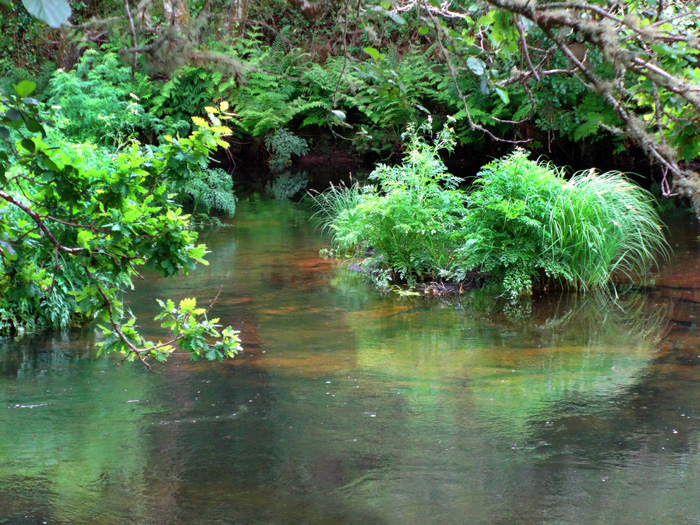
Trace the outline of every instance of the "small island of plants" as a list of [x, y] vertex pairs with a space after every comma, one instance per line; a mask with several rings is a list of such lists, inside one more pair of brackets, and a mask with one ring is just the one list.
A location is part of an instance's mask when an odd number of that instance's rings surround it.
[[451, 150], [454, 143], [452, 130], [446, 125], [431, 144], [418, 133], [431, 131], [428, 124], [419, 130], [409, 127], [403, 138], [408, 142], [403, 162], [396, 166], [379, 165], [371, 174], [367, 185], [335, 186], [314, 197], [322, 225], [332, 233], [334, 249], [338, 252], [365, 259], [360, 267], [385, 285], [392, 279], [410, 284], [435, 280], [459, 283], [475, 275], [503, 294], [512, 297], [531, 294], [534, 288], [584, 291], [605, 288], [619, 277], [634, 281], [643, 280], [657, 258], [667, 257], [668, 249], [651, 194], [616, 172], [600, 174], [592, 170], [565, 177], [564, 171], [551, 165], [529, 159], [525, 151], [517, 149], [509, 155], [484, 166], [469, 191], [460, 190], [461, 179], [449, 174], [438, 153], [441, 149]]

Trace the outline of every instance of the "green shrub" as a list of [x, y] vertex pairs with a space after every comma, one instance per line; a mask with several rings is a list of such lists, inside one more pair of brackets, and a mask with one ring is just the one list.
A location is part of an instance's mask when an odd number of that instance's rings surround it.
[[227, 172], [220, 168], [206, 168], [188, 169], [183, 177], [169, 185], [169, 189], [177, 193], [181, 202], [191, 199], [193, 205], [192, 214], [197, 215], [201, 205], [207, 213], [218, 212], [224, 213], [229, 217], [234, 217], [236, 206], [236, 198], [233, 192], [233, 183], [232, 178]]
[[530, 294], [535, 282], [580, 291], [602, 288], [620, 274], [630, 279], [643, 279], [657, 256], [667, 256], [667, 247], [651, 195], [617, 173], [596, 174], [592, 171], [576, 175], [566, 182], [562, 172], [548, 165], [532, 161], [522, 149], [485, 166], [470, 193], [466, 194], [457, 188], [460, 179], [449, 175], [437, 152], [452, 145], [452, 131], [445, 126], [434, 144], [429, 144], [411, 127], [403, 137], [409, 141], [403, 164], [393, 167], [379, 164], [370, 177], [377, 186], [335, 186], [314, 197], [321, 223], [332, 232], [335, 248], [357, 254], [373, 253], [374, 261], [366, 266], [380, 272], [387, 269], [410, 281], [428, 278], [460, 280], [470, 272], [480, 272], [491, 277], [492, 282], [506, 295], [513, 297]]
[[[183, 299], [177, 308], [172, 301], [160, 302], [162, 325], [174, 334], [168, 342], [148, 343], [138, 331], [123, 298], [123, 291], [138, 273], [136, 267], [141, 264], [166, 276], [194, 269], [196, 263], [205, 263], [206, 246], [196, 244], [197, 234], [189, 229], [189, 218], [173, 200], [167, 186], [188, 170], [200, 173], [213, 149], [226, 144], [222, 136], [229, 131], [215, 116], [209, 116], [215, 125], [194, 117], [198, 129], [188, 137], [169, 138], [158, 147], [141, 147], [135, 143], [121, 152], [91, 143], [82, 144], [66, 140], [62, 133], [43, 126], [54, 113], [28, 96], [37, 88], [34, 82], [24, 81], [14, 86], [14, 92], [0, 95], [0, 329], [0, 335], [20, 334], [46, 327], [65, 328], [73, 323], [98, 317], [105, 324], [100, 327], [106, 337], [100, 344], [101, 351], [118, 351], [145, 364], [148, 357], [164, 360], [177, 344], [194, 358], [201, 356], [214, 359], [233, 356], [239, 349], [237, 333], [229, 328], [219, 330], [218, 320], [207, 320], [206, 309], [197, 308], [195, 299]], [[211, 336], [220, 340], [212, 346], [207, 341]]]
[[184, 134], [189, 133], [192, 128], [189, 115], [199, 115], [205, 113], [207, 106], [211, 106], [214, 100], [223, 99], [228, 100], [231, 95], [231, 89], [236, 85], [233, 79], [219, 71], [208, 71], [200, 67], [184, 66], [174, 72], [167, 81], [146, 86], [139, 86], [139, 91], [144, 94], [142, 103], [150, 113], [161, 119], [169, 127], [169, 131]]
[[452, 149], [453, 140], [451, 131], [446, 127], [438, 134], [434, 144], [427, 143], [412, 126], [403, 136], [409, 143], [403, 163], [398, 166], [379, 165], [370, 176], [370, 180], [377, 181], [377, 186], [344, 189], [334, 188], [316, 200], [331, 219], [327, 221], [328, 227], [334, 231], [334, 240], [340, 249], [360, 252], [370, 247], [378, 259], [404, 279], [412, 280], [418, 277], [446, 277], [452, 275], [455, 249], [459, 246], [465, 210], [463, 193], [456, 189], [461, 179], [448, 174], [438, 154], [439, 149]]
[[524, 151], [516, 150], [513, 154], [489, 164], [482, 169], [474, 191], [469, 196], [469, 211], [464, 245], [460, 251], [462, 270], [479, 269], [499, 281], [507, 294], [513, 296], [530, 293], [534, 282], [554, 282], [565, 288], [584, 291], [604, 286], [611, 281], [616, 270], [632, 278], [642, 278], [658, 255], [665, 255], [667, 246], [660, 228], [658, 216], [652, 205], [653, 198], [644, 190], [628, 181], [619, 173], [596, 174], [592, 171], [574, 176], [567, 182], [561, 172], [550, 166], [530, 160]]
[[460, 265], [464, 271], [475, 269], [489, 273], [496, 279], [503, 282], [504, 289], [514, 295], [531, 289], [533, 277], [537, 279], [541, 271], [547, 276], [558, 278], [564, 276], [566, 270], [546, 248], [551, 244], [543, 234], [547, 226], [547, 218], [551, 215], [557, 196], [564, 191], [565, 181], [557, 172], [544, 165], [528, 160], [525, 152], [519, 149], [514, 154], [486, 165], [481, 171], [469, 198], [469, 213], [464, 245], [460, 251]]
[[131, 69], [123, 64], [119, 56], [113, 53], [102, 54], [92, 50], [87, 50], [74, 70], [68, 71], [58, 70], [50, 81], [48, 91], [51, 103], [61, 107], [61, 115], [65, 118], [59, 123], [66, 134], [79, 140], [91, 140], [110, 145], [116, 145], [128, 137], [138, 134], [158, 134], [177, 131], [166, 127], [162, 121], [144, 110], [136, 91], [138, 81], [145, 82], [141, 74], [137, 76], [137, 83], [131, 82]]

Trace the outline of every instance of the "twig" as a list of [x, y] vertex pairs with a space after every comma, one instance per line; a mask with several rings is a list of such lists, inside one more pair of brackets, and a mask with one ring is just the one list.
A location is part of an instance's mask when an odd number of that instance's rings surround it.
[[83, 252], [85, 248], [72, 248], [64, 246], [60, 241], [58, 241], [46, 225], [41, 216], [9, 194], [4, 191], [0, 190], [0, 198], [1, 198], [19, 208], [32, 218], [47, 239], [54, 245], [57, 250], [67, 253], [75, 254]]
[[[133, 19], [131, 14], [128, 0], [123, 0], [124, 9], [129, 25], [131, 36], [131, 41], [132, 49], [138, 49], [138, 43]], [[138, 51], [134, 51], [132, 58], [132, 63], [131, 80], [134, 81], [138, 57]]]
[[520, 37], [520, 44], [527, 63], [530, 70], [535, 77], [536, 81], [540, 81], [540, 77], [537, 71], [534, 67], [532, 62], [528, 51], [528, 47], [524, 31], [522, 24], [521, 15], [513, 14], [514, 21]]
[[[343, 54], [344, 58], [343, 65], [339, 74], [332, 98], [332, 108], [336, 109], [337, 97], [339, 90], [341, 81], [345, 73], [348, 61], [347, 44], [348, 14], [349, 0], [345, 0], [344, 7], [343, 45]], [[327, 115], [327, 122], [329, 129], [334, 136], [338, 138], [344, 138], [335, 132], [331, 123], [330, 114], [330, 109]]]
[[431, 10], [425, 9], [431, 20], [436, 33], [436, 41], [445, 60], [451, 79], [464, 108], [465, 114], [471, 130], [474, 131], [480, 131], [486, 134], [494, 140], [500, 142], [515, 144], [529, 143], [532, 139], [514, 140], [504, 139], [495, 135], [487, 129], [475, 123], [470, 113], [467, 102], [457, 80], [457, 76], [454, 67], [446, 50], [442, 42], [441, 34], [439, 26]]

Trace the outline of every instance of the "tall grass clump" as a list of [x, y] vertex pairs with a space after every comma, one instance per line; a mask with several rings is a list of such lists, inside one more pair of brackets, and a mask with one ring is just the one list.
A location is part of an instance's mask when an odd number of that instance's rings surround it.
[[575, 174], [567, 183], [564, 192], [560, 196], [549, 224], [549, 236], [552, 241], [552, 255], [560, 258], [570, 270], [573, 277], [570, 286], [582, 290], [601, 287], [611, 281], [614, 273], [619, 273], [631, 280], [643, 279], [658, 256], [665, 259], [668, 255], [668, 247], [661, 228], [659, 218], [650, 193], [630, 182], [619, 172], [596, 173], [591, 170]]
[[320, 225], [322, 229], [330, 233], [334, 248], [346, 250], [354, 250], [364, 243], [357, 235], [360, 217], [357, 208], [361, 204], [364, 191], [357, 181], [348, 186], [343, 183], [332, 185], [326, 190], [319, 193], [309, 193], [316, 210], [313, 217]]
[[653, 198], [648, 192], [630, 182], [620, 173], [596, 174], [593, 170], [578, 174], [566, 181], [562, 172], [551, 166], [528, 159], [525, 151], [517, 150], [510, 155], [485, 166], [469, 198], [469, 211], [464, 245], [460, 251], [463, 268], [488, 272], [495, 280], [500, 282], [505, 293], [514, 296], [530, 293], [534, 282], [557, 284], [561, 288], [585, 291], [606, 286], [617, 271], [632, 279], [643, 278], [657, 256], [667, 256], [667, 245], [660, 227], [660, 220], [652, 204]]

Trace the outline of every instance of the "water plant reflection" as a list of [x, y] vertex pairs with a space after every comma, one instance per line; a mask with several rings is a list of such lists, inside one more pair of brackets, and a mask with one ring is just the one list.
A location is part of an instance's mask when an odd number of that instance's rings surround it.
[[[358, 365], [399, 382], [408, 389], [406, 398], [419, 405], [445, 403], [445, 390], [467, 389], [468, 393], [460, 398], [488, 418], [493, 419], [501, 432], [515, 436], [527, 433], [530, 421], [570, 413], [573, 407], [583, 413], [606, 406], [599, 400], [614, 397], [635, 384], [656, 353], [668, 321], [664, 308], [652, 308], [644, 295], [636, 294], [614, 301], [606, 294], [568, 295], [559, 298], [516, 304], [505, 301], [505, 306], [483, 294], [474, 293], [458, 304], [446, 304], [444, 308], [425, 309], [416, 301], [411, 307], [383, 312], [361, 311], [348, 314], [350, 324], [358, 339]], [[466, 408], [454, 406], [455, 416]]]

